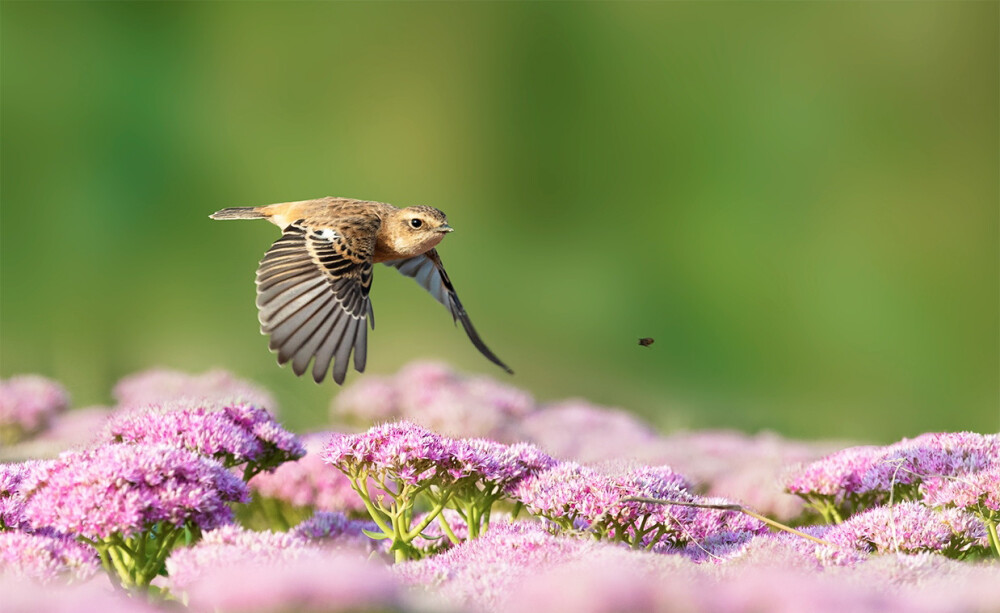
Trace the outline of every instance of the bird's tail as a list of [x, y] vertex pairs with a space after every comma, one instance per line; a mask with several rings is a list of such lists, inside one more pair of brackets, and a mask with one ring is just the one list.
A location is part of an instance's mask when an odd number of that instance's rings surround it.
[[230, 207], [218, 211], [210, 215], [210, 218], [219, 220], [242, 219], [259, 219], [266, 216], [259, 211], [259, 207]]

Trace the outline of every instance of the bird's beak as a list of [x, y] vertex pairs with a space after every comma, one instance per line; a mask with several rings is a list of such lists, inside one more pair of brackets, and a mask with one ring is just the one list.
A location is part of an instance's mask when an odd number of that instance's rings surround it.
[[442, 225], [436, 228], [436, 231], [443, 233], [449, 233], [455, 230], [452, 227], [447, 224], [442, 224]]

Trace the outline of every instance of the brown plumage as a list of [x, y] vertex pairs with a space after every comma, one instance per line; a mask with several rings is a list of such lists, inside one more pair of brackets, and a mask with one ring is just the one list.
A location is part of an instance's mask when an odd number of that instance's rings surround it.
[[462, 305], [434, 247], [452, 230], [443, 212], [429, 206], [417, 206], [400, 209], [389, 204], [331, 197], [319, 199], [250, 207], [226, 208], [209, 216], [214, 219], [266, 219], [283, 230], [283, 234], [266, 253], [257, 270], [257, 302], [262, 333], [270, 335], [270, 348], [277, 351], [280, 365], [290, 361], [295, 375], [303, 375], [311, 360], [313, 380], [322, 382], [333, 361], [333, 379], [340, 385], [344, 380], [352, 351], [355, 370], [364, 372], [367, 354], [367, 323], [374, 329], [374, 317], [369, 298], [374, 262], [396, 267], [403, 275], [412, 277], [445, 306], [462, 325], [473, 344], [488, 360], [513, 373], [482, 341]]

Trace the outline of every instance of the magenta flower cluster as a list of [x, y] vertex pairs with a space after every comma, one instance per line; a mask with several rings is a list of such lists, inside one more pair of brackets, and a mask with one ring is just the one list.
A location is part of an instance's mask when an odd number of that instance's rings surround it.
[[69, 397], [65, 389], [55, 381], [36, 375], [21, 375], [5, 380], [0, 380], [0, 444], [7, 445], [46, 429], [56, 415], [66, 410], [69, 405]]
[[[965, 480], [968, 476], [994, 469], [1000, 461], [1000, 435], [985, 435], [968, 432], [954, 433], [930, 433], [883, 447], [869, 446], [848, 448], [800, 468], [786, 479], [787, 490], [805, 499], [831, 521], [838, 522], [853, 513], [894, 500], [915, 500], [921, 497], [919, 486], [926, 481], [933, 482], [932, 490], [941, 490], [941, 480]], [[990, 498], [990, 491], [982, 491], [978, 497]]]
[[24, 515], [24, 497], [21, 489], [21, 485], [32, 471], [43, 463], [36, 461], [29, 461], [20, 463], [0, 464], [0, 530], [15, 530], [28, 529], [28, 525]]
[[155, 404], [122, 410], [113, 416], [104, 429], [103, 438], [107, 442], [124, 443], [162, 444], [190, 450], [221, 462], [227, 467], [243, 466], [245, 479], [288, 461], [297, 459], [305, 455], [305, 449], [297, 437], [280, 426], [268, 411], [245, 402], [221, 402], [205, 400], [184, 400], [159, 404]]
[[[804, 498], [831, 523], [839, 523], [854, 515], [861, 522], [869, 521], [894, 532], [912, 532], [906, 521], [916, 526], [923, 522], [926, 529], [941, 528], [942, 521], [951, 526], [963, 518], [975, 522], [975, 517], [986, 541], [1000, 556], [1000, 539], [997, 535], [997, 525], [1000, 520], [1000, 434], [954, 433], [929, 433], [884, 447], [867, 446], [846, 449], [800, 468], [790, 475], [786, 483], [787, 490]], [[928, 537], [935, 546], [913, 546], [911, 550], [932, 549], [949, 552], [955, 558], [974, 548], [977, 537], [967, 530], [956, 530], [954, 539]], [[912, 501], [908, 506], [887, 506], [901, 501]], [[872, 543], [874, 550], [883, 551], [882, 544]]]
[[954, 558], [964, 557], [972, 553], [984, 555], [989, 547], [987, 528], [973, 514], [961, 509], [935, 510], [917, 502], [904, 502], [889, 506], [880, 506], [864, 511], [833, 527], [823, 535], [824, 539], [834, 544], [868, 552], [887, 553], [900, 553], [939, 552]]
[[106, 539], [114, 535], [129, 537], [142, 533], [161, 521], [176, 527], [195, 525], [202, 529], [209, 529], [229, 522], [233, 515], [228, 503], [247, 501], [248, 494], [245, 484], [220, 464], [189, 451], [164, 445], [106, 445], [88, 450], [64, 453], [58, 459], [42, 463], [29, 473], [19, 487], [25, 501], [23, 511], [26, 520], [33, 529], [49, 528], [94, 540]]
[[531, 512], [552, 522], [567, 531], [585, 530], [600, 538], [624, 542], [634, 547], [652, 548], [657, 546], [680, 547], [714, 538], [747, 540], [766, 531], [765, 525], [738, 512], [645, 502], [641, 498], [687, 503], [724, 504], [728, 501], [702, 499], [692, 494], [687, 479], [665, 466], [657, 467], [642, 466], [636, 467], [606, 466], [602, 469], [562, 461], [549, 469], [523, 481], [512, 491], [512, 496]]
[[[322, 458], [347, 476], [385, 538], [390, 539], [399, 560], [422, 556], [412, 543], [432, 521], [439, 520], [454, 543], [459, 541], [441, 515], [442, 510], [449, 506], [461, 514], [473, 538], [488, 527], [492, 505], [521, 480], [552, 465], [554, 460], [530, 444], [509, 445], [481, 439], [454, 439], [443, 436], [410, 422], [398, 422], [374, 427], [364, 433], [331, 437]], [[429, 500], [432, 509], [414, 524], [413, 508], [420, 496]], [[373, 481], [377, 489], [370, 489], [369, 480]]]
[[955, 507], [983, 513], [990, 513], [1000, 516], [1000, 459], [996, 459], [989, 467], [954, 476], [937, 476], [924, 478], [920, 486], [921, 497], [928, 505], [947, 507]]

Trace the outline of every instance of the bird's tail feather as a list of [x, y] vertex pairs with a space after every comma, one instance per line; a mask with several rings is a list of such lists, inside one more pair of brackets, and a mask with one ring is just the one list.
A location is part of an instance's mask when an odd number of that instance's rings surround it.
[[210, 218], [219, 220], [240, 219], [259, 219], [266, 216], [259, 211], [259, 207], [229, 207], [216, 212], [210, 215]]

